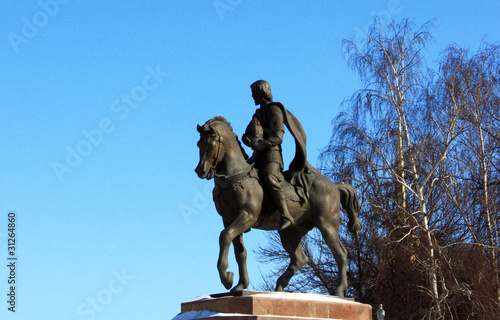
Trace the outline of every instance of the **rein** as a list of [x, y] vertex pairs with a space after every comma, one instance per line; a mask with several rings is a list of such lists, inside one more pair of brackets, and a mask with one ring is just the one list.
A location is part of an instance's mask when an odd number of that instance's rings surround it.
[[221, 145], [223, 146], [225, 155], [227, 153], [227, 149], [225, 144], [222, 142], [222, 138], [220, 134], [216, 131], [214, 129], [214, 133], [216, 134], [217, 141], [218, 143], [217, 152], [214, 163], [211, 166], [209, 170], [212, 172], [213, 172], [214, 176], [217, 176], [216, 169], [221, 160], [220, 158], [221, 154]]

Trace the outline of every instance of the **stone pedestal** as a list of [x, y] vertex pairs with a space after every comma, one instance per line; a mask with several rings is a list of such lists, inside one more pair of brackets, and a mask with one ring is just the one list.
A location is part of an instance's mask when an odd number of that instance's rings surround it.
[[247, 320], [318, 319], [372, 320], [372, 306], [358, 303], [348, 299], [342, 299], [335, 297], [312, 294], [290, 293], [256, 292], [244, 291], [233, 295], [222, 295], [203, 296], [181, 304], [181, 313], [173, 320], [187, 320], [192, 319], [209, 320], [213, 319], [236, 320]]

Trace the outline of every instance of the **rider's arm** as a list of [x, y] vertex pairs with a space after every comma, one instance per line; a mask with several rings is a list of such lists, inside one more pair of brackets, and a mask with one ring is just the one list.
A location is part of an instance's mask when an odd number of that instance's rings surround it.
[[278, 106], [272, 105], [271, 107], [272, 119], [269, 124], [270, 128], [269, 129], [269, 137], [266, 139], [269, 143], [269, 148], [280, 145], [282, 144], [284, 133], [284, 119], [282, 111]]

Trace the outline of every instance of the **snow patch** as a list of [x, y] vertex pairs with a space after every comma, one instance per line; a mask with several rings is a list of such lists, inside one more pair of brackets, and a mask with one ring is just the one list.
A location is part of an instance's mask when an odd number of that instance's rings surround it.
[[199, 301], [213, 299], [210, 295], [201, 295], [203, 296], [199, 296], [193, 299], [187, 301], [185, 302], [190, 302]]
[[335, 300], [340, 302], [349, 303], [358, 303], [348, 299], [343, 299], [336, 296], [322, 295], [311, 293], [298, 293], [276, 292], [270, 292], [268, 293], [263, 293], [255, 296], [260, 297], [264, 297], [284, 299], [295, 299], [299, 300], [318, 301], [330, 301], [330, 302]]
[[216, 311], [204, 310], [200, 310], [202, 311], [192, 311], [181, 313], [176, 316], [171, 320], [188, 320], [205, 318], [216, 317], [238, 316], [242, 314], [236, 314], [220, 313]]

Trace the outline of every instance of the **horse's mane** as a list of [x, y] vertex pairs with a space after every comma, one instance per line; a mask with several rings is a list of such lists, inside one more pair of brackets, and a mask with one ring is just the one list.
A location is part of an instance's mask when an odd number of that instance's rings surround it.
[[209, 124], [208, 125], [212, 124], [212, 123], [217, 121], [222, 122], [230, 128], [230, 130], [234, 132], [232, 127], [229, 121], [224, 118], [225, 117], [219, 116], [217, 116], [207, 121], [205, 124], [205, 125]]
[[242, 146], [240, 140], [239, 140], [237, 135], [235, 134], [233, 129], [232, 126], [228, 120], [221, 116], [217, 116], [209, 120], [205, 123], [205, 125], [209, 125], [217, 121], [224, 123], [235, 135], [236, 136], [236, 140], [245, 159], [247, 159], [249, 158], [246, 152]]

